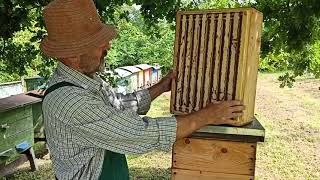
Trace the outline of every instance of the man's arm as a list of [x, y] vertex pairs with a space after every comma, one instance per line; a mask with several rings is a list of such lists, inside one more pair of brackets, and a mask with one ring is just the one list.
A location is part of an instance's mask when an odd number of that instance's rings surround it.
[[74, 142], [89, 147], [94, 146], [120, 153], [127, 154], [141, 154], [156, 149], [165, 150], [169, 150], [174, 142], [178, 139], [186, 137], [198, 129], [209, 124], [232, 124], [233, 122], [232, 118], [240, 116], [242, 111], [244, 108], [239, 101], [234, 101], [222, 102], [218, 104], [212, 104], [201, 110], [184, 116], [156, 118], [143, 117], [143, 118], [132, 112], [120, 110], [106, 104], [103, 100], [88, 96], [89, 97], [83, 97], [75, 104], [78, 108], [73, 108], [76, 112], [72, 112], [74, 120], [73, 119], [72, 124], [68, 124], [71, 130], [72, 130]]
[[74, 108], [72, 124], [69, 124], [71, 130], [72, 130], [74, 142], [86, 146], [93, 146], [124, 154], [141, 154], [156, 149], [168, 151], [176, 140], [177, 122], [175, 117], [157, 117], [159, 118], [141, 117], [132, 111], [124, 110], [120, 110], [107, 104], [103, 100], [88, 96], [86, 97], [82, 97], [80, 101], [76, 104], [77, 108]]
[[171, 84], [173, 76], [173, 72], [171, 70], [165, 77], [160, 80], [160, 82], [159, 82], [153, 86], [149, 88], [148, 89], [150, 94], [151, 100], [152, 101], [162, 94], [162, 93], [167, 92], [171, 90]]
[[120, 93], [117, 93], [116, 96], [119, 101], [120, 107], [120, 109], [134, 111], [141, 115], [145, 115], [149, 110], [151, 102], [163, 93], [171, 90], [171, 88], [172, 72], [168, 72], [170, 73], [164, 77], [160, 82], [151, 87], [150, 88], [135, 92], [124, 95]]
[[142, 90], [124, 95], [121, 93], [116, 93], [116, 97], [119, 103], [119, 109], [124, 110], [128, 110], [133, 111], [141, 115], [144, 115], [149, 111], [151, 103], [151, 97], [149, 92], [147, 89], [143, 89], [145, 90]]

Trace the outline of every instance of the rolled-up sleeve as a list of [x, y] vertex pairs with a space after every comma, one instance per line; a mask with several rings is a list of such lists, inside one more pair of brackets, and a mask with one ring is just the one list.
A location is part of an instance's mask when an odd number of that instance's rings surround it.
[[120, 110], [105, 104], [102, 100], [82, 98], [81, 102], [78, 103], [79, 107], [74, 114], [74, 123], [70, 125], [73, 135], [74, 142], [86, 146], [98, 147], [123, 154], [141, 154], [156, 149], [166, 151], [170, 150], [176, 139], [176, 132], [177, 126], [175, 117], [166, 117], [156, 118], [144, 117], [142, 118], [137, 114], [131, 111], [124, 110]]
[[149, 91], [150, 90], [145, 89], [140, 91], [135, 92], [137, 98], [138, 106], [138, 114], [143, 114], [143, 115], [147, 113], [149, 111], [151, 103], [151, 97]]
[[146, 89], [124, 95], [120, 93], [117, 93], [116, 96], [119, 101], [120, 104], [120, 108], [124, 110], [131, 110], [136, 112], [141, 115], [144, 115], [149, 111], [151, 103], [151, 97], [149, 91]]

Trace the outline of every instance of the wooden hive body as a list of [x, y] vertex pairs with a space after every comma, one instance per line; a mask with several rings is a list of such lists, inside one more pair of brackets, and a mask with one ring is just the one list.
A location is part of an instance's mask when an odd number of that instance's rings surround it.
[[252, 8], [240, 8], [238, 9], [208, 10], [196, 11], [178, 12], [176, 19], [176, 32], [174, 54], [174, 69], [177, 76], [173, 81], [172, 85], [171, 108], [171, 113], [178, 115], [183, 114], [187, 114], [205, 107], [212, 102], [224, 100], [241, 100], [247, 106], [243, 116], [235, 121], [234, 125], [239, 126], [251, 122], [254, 115], [254, 109], [259, 56], [261, 40], [262, 18], [261, 13]]

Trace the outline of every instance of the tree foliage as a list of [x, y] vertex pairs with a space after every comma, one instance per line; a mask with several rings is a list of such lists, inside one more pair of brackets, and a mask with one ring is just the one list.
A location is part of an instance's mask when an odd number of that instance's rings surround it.
[[278, 70], [288, 70], [285, 74], [279, 77], [282, 82], [282, 86], [292, 86], [292, 82], [294, 82], [295, 77], [303, 75], [305, 73], [311, 73], [318, 77], [320, 76], [319, 71], [319, 46], [320, 24], [320, 4], [318, 0], [257, 0], [256, 3], [248, 4], [264, 13], [264, 27], [262, 39], [262, 60], [266, 61], [270, 60], [270, 55], [275, 56], [281, 56], [280, 58], [274, 59], [273, 63], [277, 63], [281, 68]]
[[[115, 24], [119, 29], [119, 36], [113, 43], [113, 49], [108, 56], [111, 66], [130, 65], [138, 63], [154, 63], [159, 62], [167, 68], [171, 67], [174, 36], [174, 27], [175, 13], [179, 10], [193, 9], [226, 8], [248, 6], [254, 7], [264, 13], [264, 26], [262, 44], [262, 71], [287, 71], [281, 78], [283, 85], [290, 85], [296, 76], [309, 72], [313, 73], [316, 77], [320, 76], [319, 50], [320, 12], [320, 3], [316, 0], [257, 0], [253, 1], [221, 0], [210, 1], [197, 0], [193, 1], [183, 0], [171, 0], [167, 1], [157, 0], [95, 0], [98, 11], [103, 21]], [[31, 72], [46, 76], [50, 73], [55, 61], [43, 57], [38, 49], [40, 41], [46, 33], [41, 13], [44, 6], [48, 4], [51, 0], [30, 0], [26, 1], [14, 0], [0, 0], [0, 40], [0, 71], [8, 74], [25, 75]]]

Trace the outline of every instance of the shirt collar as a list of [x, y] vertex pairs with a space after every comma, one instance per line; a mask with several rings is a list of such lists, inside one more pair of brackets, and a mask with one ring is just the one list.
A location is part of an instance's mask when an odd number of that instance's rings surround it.
[[70, 82], [79, 86], [80, 86], [85, 89], [90, 89], [92, 88], [97, 90], [101, 87], [101, 83], [94, 78], [94, 79], [89, 77], [82, 73], [67, 66], [60, 62], [59, 62], [56, 70], [52, 78], [55, 82], [50, 83], [50, 84], [54, 84], [59, 82], [64, 81]]

